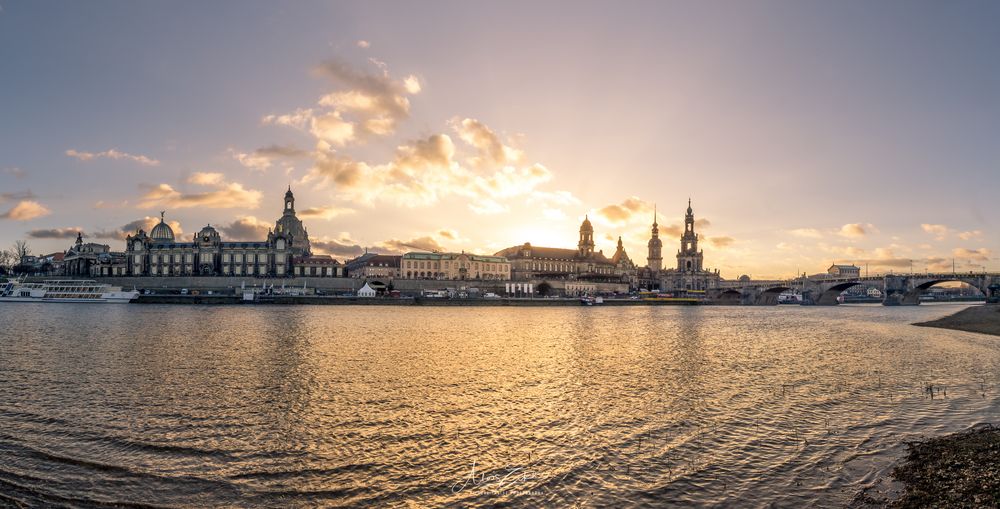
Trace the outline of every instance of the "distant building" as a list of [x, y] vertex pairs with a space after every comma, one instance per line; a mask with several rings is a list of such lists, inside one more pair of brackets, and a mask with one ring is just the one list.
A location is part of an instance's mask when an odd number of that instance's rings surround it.
[[721, 278], [718, 270], [707, 269], [703, 267], [704, 253], [698, 247], [699, 236], [695, 231], [695, 217], [689, 200], [685, 218], [685, 229], [680, 238], [680, 247], [676, 255], [677, 265], [674, 269], [658, 270], [654, 266], [661, 259], [657, 224], [655, 214], [649, 244], [649, 254], [647, 259], [650, 264], [648, 271], [652, 276], [644, 276], [659, 282], [660, 289], [666, 291], [695, 290], [699, 291], [717, 288]]
[[347, 262], [346, 265], [347, 274], [349, 277], [362, 279], [379, 278], [392, 279], [400, 277], [400, 262], [402, 257], [399, 255], [384, 255], [373, 253], [365, 253], [365, 254]]
[[577, 249], [570, 249], [532, 246], [528, 241], [524, 245], [510, 247], [497, 252], [494, 256], [507, 258], [511, 265], [511, 279], [518, 280], [548, 279], [581, 280], [600, 282], [634, 282], [636, 269], [626, 253], [619, 238], [618, 249], [613, 258], [609, 259], [600, 251], [595, 252], [594, 230], [589, 218], [585, 218], [579, 230], [579, 240]]
[[407, 279], [468, 280], [511, 280], [511, 264], [507, 259], [501, 256], [484, 256], [465, 253], [439, 253], [411, 252], [401, 256], [400, 277]]
[[[285, 194], [282, 216], [276, 221], [274, 230], [269, 230], [266, 239], [258, 241], [223, 241], [218, 231], [210, 225], [206, 225], [188, 242], [178, 241], [161, 211], [161, 220], [148, 234], [140, 229], [126, 237], [126, 257], [125, 274], [135, 276], [271, 276], [283, 277], [301, 274], [345, 275], [343, 269], [336, 267], [337, 263], [311, 256], [308, 232], [296, 215], [294, 205], [295, 199], [290, 187]], [[296, 267], [295, 262], [302, 263], [301, 267]]]
[[843, 265], [833, 264], [828, 268], [827, 272], [830, 276], [846, 278], [860, 277], [860, 268], [854, 265]]
[[[88, 242], [84, 242], [82, 233], [78, 233], [77, 239], [72, 247], [66, 251], [63, 260], [64, 274], [72, 276], [90, 276], [99, 275], [103, 272], [108, 272], [108, 275], [113, 275], [115, 271], [112, 263], [113, 259], [109, 245]], [[119, 263], [118, 272], [124, 272], [125, 268]], [[117, 261], [121, 262], [123, 258], [119, 256]]]
[[327, 255], [296, 256], [292, 262], [294, 272], [293, 275], [297, 277], [346, 277], [346, 269], [345, 265]]

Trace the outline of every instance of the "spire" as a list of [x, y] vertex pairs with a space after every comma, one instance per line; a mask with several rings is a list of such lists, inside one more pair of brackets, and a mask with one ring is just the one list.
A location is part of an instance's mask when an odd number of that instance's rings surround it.
[[657, 206], [654, 202], [654, 211], [653, 226], [656, 227], [657, 225]]
[[618, 241], [617, 246], [620, 251], [623, 247], [622, 237], [620, 235]]
[[165, 215], [165, 211], [160, 211], [161, 213], [161, 223], [165, 222], [164, 219]]
[[693, 211], [691, 207], [691, 198], [689, 197], [687, 212], [688, 215], [690, 215], [694, 212]]

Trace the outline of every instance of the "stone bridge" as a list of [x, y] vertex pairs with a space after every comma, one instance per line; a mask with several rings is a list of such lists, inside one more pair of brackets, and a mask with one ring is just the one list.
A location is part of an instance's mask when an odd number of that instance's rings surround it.
[[919, 305], [920, 295], [936, 284], [955, 281], [965, 283], [978, 289], [986, 296], [987, 302], [1000, 302], [1000, 273], [925, 273], [843, 278], [838, 277], [818, 278], [798, 278], [790, 280], [770, 280], [766, 281], [748, 280], [721, 281], [719, 287], [708, 292], [708, 297], [713, 303], [737, 305], [774, 305], [778, 303], [778, 296], [789, 289], [802, 293], [804, 305], [837, 305], [839, 294], [856, 285], [874, 286], [882, 291], [884, 305]]

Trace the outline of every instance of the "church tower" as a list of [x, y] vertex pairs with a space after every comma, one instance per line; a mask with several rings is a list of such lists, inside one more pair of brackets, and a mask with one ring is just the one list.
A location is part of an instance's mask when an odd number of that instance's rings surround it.
[[654, 219], [651, 232], [651, 237], [648, 243], [648, 250], [647, 265], [649, 269], [656, 273], [662, 270], [662, 255], [661, 257], [662, 242], [659, 238], [658, 226], [657, 222], [655, 206], [654, 207]]
[[285, 194], [284, 201], [285, 205], [284, 208], [283, 215], [295, 215], [294, 204], [295, 199], [293, 194], [289, 185], [287, 192]]
[[681, 248], [677, 254], [677, 270], [684, 272], [698, 272], [702, 271], [703, 253], [698, 250], [698, 236], [694, 230], [694, 225], [695, 221], [690, 198], [685, 218], [685, 230], [681, 237]]
[[580, 230], [580, 239], [578, 245], [578, 255], [582, 258], [588, 258], [592, 256], [595, 246], [593, 238], [594, 231], [588, 217], [585, 216], [585, 219], [581, 225]]

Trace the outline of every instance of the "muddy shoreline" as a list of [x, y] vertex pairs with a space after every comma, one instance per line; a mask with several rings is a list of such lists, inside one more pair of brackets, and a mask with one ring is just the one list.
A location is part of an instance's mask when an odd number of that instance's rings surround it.
[[954, 314], [935, 320], [925, 322], [915, 323], [914, 325], [925, 327], [931, 327], [987, 334], [1000, 336], [1000, 305], [987, 304], [979, 306], [973, 306], [962, 310]]

